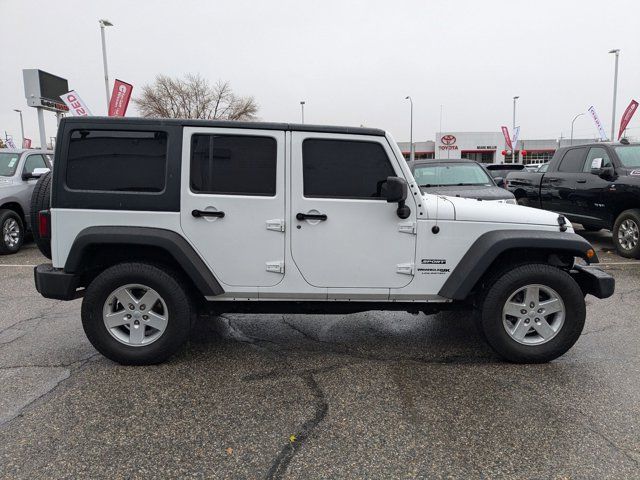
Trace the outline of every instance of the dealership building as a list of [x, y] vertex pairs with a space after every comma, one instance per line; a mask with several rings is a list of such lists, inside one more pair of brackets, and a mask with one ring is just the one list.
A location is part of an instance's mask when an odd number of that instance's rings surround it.
[[[505, 144], [505, 140], [501, 131], [493, 132], [447, 132], [436, 132], [436, 141], [429, 141], [414, 142], [414, 155], [416, 160], [423, 159], [433, 159], [462, 158], [469, 159], [484, 163], [514, 163], [511, 153]], [[577, 145], [594, 142], [596, 139], [573, 139], [564, 138], [554, 139], [518, 140], [515, 152], [515, 163], [522, 163], [527, 164], [548, 162], [558, 148], [562, 146]], [[410, 142], [397, 142], [405, 157], [408, 160], [410, 156]]]

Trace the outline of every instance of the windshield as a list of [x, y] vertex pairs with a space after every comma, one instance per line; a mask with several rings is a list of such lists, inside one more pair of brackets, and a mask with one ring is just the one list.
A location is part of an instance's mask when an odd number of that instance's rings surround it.
[[14, 175], [18, 165], [19, 155], [18, 153], [0, 153], [0, 176], [10, 177]]
[[423, 187], [446, 186], [459, 186], [476, 185], [493, 186], [493, 182], [481, 167], [475, 164], [441, 164], [439, 165], [421, 165], [416, 167], [413, 174], [419, 186]]
[[627, 167], [640, 167], [640, 145], [634, 145], [630, 146], [618, 146], [614, 148], [622, 164]]

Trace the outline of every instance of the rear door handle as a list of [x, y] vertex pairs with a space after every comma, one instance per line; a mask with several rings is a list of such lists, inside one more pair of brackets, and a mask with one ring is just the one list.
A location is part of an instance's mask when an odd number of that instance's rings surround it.
[[576, 180], [577, 183], [581, 183], [582, 184], [586, 183], [586, 179], [581, 179], [583, 180]]
[[193, 217], [197, 218], [204, 217], [214, 217], [223, 218], [226, 214], [222, 211], [214, 211], [200, 210], [194, 209], [191, 213]]
[[301, 213], [297, 213], [296, 217], [298, 221], [307, 220], [315, 220], [326, 221], [328, 217], [327, 216], [326, 214], [313, 214]]

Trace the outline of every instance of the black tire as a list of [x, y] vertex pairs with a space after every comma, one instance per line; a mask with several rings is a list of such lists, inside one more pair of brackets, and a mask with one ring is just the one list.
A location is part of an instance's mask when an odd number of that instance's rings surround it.
[[[18, 252], [23, 245], [25, 233], [24, 228], [24, 224], [19, 214], [12, 210], [6, 209], [0, 209], [0, 255], [12, 254]], [[16, 241], [12, 240], [15, 237], [5, 237], [5, 234], [9, 233], [9, 229], [11, 230], [11, 234], [16, 233], [17, 235]], [[17, 233], [15, 230], [17, 227]]]
[[586, 225], [584, 224], [582, 225], [584, 230], [590, 232], [598, 232], [602, 230], [602, 228], [600, 227], [595, 226], [591, 225]]
[[50, 200], [51, 182], [52, 176], [50, 171], [39, 178], [34, 188], [31, 199], [30, 214], [31, 228], [34, 240], [41, 253], [46, 257], [52, 259], [51, 250], [51, 239], [40, 237], [38, 227], [38, 213], [42, 210], [50, 210]]
[[[84, 330], [91, 343], [101, 354], [114, 361], [124, 365], [145, 365], [161, 363], [177, 352], [187, 341], [191, 325], [193, 306], [189, 297], [181, 285], [189, 283], [177, 282], [175, 273], [162, 267], [143, 263], [122, 263], [108, 268], [96, 277], [87, 288], [82, 305], [82, 321]], [[109, 332], [103, 320], [103, 308], [108, 297], [117, 289], [127, 284], [140, 284], [154, 289], [166, 304], [168, 312], [168, 319], [166, 328], [159, 338], [149, 345], [137, 346], [127, 345], [119, 341]]]
[[628, 249], [628, 245], [619, 238], [621, 226], [627, 221], [635, 224], [636, 232], [640, 227], [640, 209], [630, 209], [621, 213], [616, 220], [613, 230], [613, 241], [619, 255], [628, 258], [633, 258], [637, 259], [640, 258], [640, 240], [636, 239], [635, 246]]
[[[584, 327], [586, 312], [584, 295], [577, 283], [569, 274], [555, 267], [544, 264], [528, 264], [516, 267], [497, 277], [495, 283], [489, 285], [481, 305], [481, 325], [488, 343], [500, 356], [509, 361], [517, 363], [544, 363], [559, 357], [569, 350], [578, 339]], [[545, 343], [537, 345], [526, 345], [518, 342], [509, 335], [503, 323], [502, 311], [511, 294], [524, 286], [537, 284], [552, 288], [559, 296], [564, 304], [565, 310], [564, 322], [553, 338]]]

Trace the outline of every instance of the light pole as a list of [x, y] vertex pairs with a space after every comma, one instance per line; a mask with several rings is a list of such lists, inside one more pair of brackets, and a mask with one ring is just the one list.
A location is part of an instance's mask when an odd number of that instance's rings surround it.
[[306, 102], [304, 101], [300, 101], [301, 109], [301, 123], [304, 124], [304, 106]]
[[[516, 124], [516, 102], [518, 98], [519, 100], [519, 96], [514, 96], [513, 99], [513, 111], [512, 132], [512, 139], [515, 134]], [[517, 163], [516, 158], [516, 153], [517, 145], [512, 145], [512, 163]]]
[[410, 161], [413, 162], [414, 160], [414, 154], [413, 133], [413, 104], [411, 96], [407, 96], [404, 98], [410, 100]]
[[106, 50], [105, 31], [105, 27], [109, 27], [114, 25], [108, 20], [106, 19], [100, 19], [99, 21], [101, 33], [103, 60], [105, 87], [107, 106], [107, 110], [109, 107], [110, 100], [109, 83], [108, 74], [107, 59]]
[[608, 52], [615, 54], [615, 67], [614, 76], [613, 99], [612, 116], [611, 137], [611, 141], [614, 141], [615, 130], [616, 112], [617, 83], [618, 79], [618, 69], [619, 57], [620, 49], [613, 49]]
[[576, 115], [575, 116], [571, 123], [571, 132], [570, 141], [570, 145], [572, 145], [573, 139], [574, 125], [574, 121], [575, 123], [576, 119], [583, 115], [585, 115], [585, 113], [580, 113]]
[[23, 118], [22, 111], [18, 109], [14, 109], [15, 112], [19, 113], [20, 119], [21, 131], [22, 141], [21, 148], [24, 148], [24, 141], [25, 137], [24, 130]]

